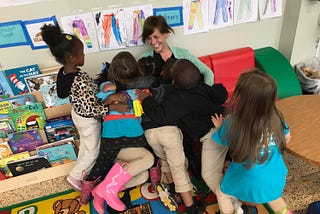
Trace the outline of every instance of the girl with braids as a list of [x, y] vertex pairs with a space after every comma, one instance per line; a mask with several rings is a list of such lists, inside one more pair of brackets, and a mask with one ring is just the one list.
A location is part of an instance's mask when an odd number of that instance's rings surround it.
[[[119, 94], [114, 94], [109, 96], [104, 103], [99, 102], [95, 95], [98, 91], [98, 87], [90, 76], [78, 66], [83, 66], [85, 56], [83, 50], [83, 43], [76, 36], [68, 34], [62, 32], [59, 25], [49, 25], [45, 24], [41, 29], [42, 37], [44, 41], [48, 46], [56, 61], [62, 65], [58, 73], [57, 80], [57, 93], [60, 98], [64, 98], [68, 97], [72, 106], [71, 116], [80, 136], [80, 144], [79, 148], [78, 159], [74, 167], [70, 172], [67, 178], [68, 183], [75, 189], [80, 191], [82, 187], [81, 179], [82, 181], [83, 172], [88, 173], [94, 165], [99, 152], [101, 133], [101, 120], [98, 118], [106, 114], [110, 111], [113, 110], [123, 113], [129, 110], [128, 106], [124, 104], [126, 100], [126, 96]], [[117, 101], [125, 101], [123, 102], [115, 102]]]
[[225, 122], [221, 122], [222, 118], [218, 116], [212, 117], [212, 121], [216, 126], [220, 126], [213, 134], [213, 141], [223, 146], [228, 146], [232, 161], [216, 191], [219, 206], [221, 213], [228, 214], [233, 214], [237, 208], [238, 200], [259, 204], [268, 203], [275, 213], [280, 214], [290, 214], [292, 213], [288, 208], [286, 203], [282, 197], [283, 191], [286, 181], [286, 176], [288, 171], [282, 156], [286, 143], [288, 143], [290, 138], [290, 131], [281, 114], [276, 107], [275, 103], [277, 92], [277, 86], [275, 82], [271, 77], [257, 69], [242, 74], [237, 82], [236, 87], [229, 104]]

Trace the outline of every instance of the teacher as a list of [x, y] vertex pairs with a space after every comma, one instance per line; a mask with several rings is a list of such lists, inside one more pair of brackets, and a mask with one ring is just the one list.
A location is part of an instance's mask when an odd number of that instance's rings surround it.
[[205, 83], [209, 85], [213, 85], [213, 73], [209, 67], [202, 63], [199, 59], [186, 49], [170, 46], [168, 45], [167, 40], [169, 33], [174, 33], [174, 31], [167, 23], [163, 16], [149, 16], [145, 21], [143, 26], [142, 39], [143, 42], [149, 44], [153, 49], [148, 50], [142, 54], [139, 58], [147, 57], [149, 56], [153, 57], [157, 65], [161, 70], [165, 66], [166, 62], [171, 61], [177, 59], [187, 59], [191, 61], [200, 71], [203, 76]]

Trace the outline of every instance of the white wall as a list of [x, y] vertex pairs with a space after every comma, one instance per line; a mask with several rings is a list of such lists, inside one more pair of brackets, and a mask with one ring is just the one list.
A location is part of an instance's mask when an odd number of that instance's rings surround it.
[[[182, 27], [174, 27], [175, 34], [170, 37], [169, 42], [172, 45], [183, 47], [189, 50], [197, 56], [213, 53], [246, 46], [250, 46], [254, 49], [270, 46], [278, 49], [280, 38], [283, 36], [282, 31], [282, 24], [283, 16], [278, 18], [262, 20], [252, 23], [241, 24], [231, 27], [214, 30], [212, 30], [207, 33], [184, 35]], [[139, 1], [117, 0], [48, 0], [50, 1], [27, 5], [4, 8], [0, 8], [0, 18], [1, 22], [17, 20], [26, 20], [47, 17], [54, 15], [58, 18], [63, 16], [96, 10], [96, 8], [100, 8], [107, 9], [111, 7], [128, 7], [134, 5], [152, 4], [154, 8], [159, 7], [177, 6], [182, 4], [182, 0], [151, 0]], [[0, 49], [0, 62], [2, 69], [6, 69], [19, 66], [36, 63], [42, 68], [58, 65], [50, 54], [48, 49], [33, 50], [28, 46], [20, 46]], [[111, 61], [112, 57], [121, 50], [115, 51], [105, 51], [97, 53], [87, 54], [84, 69], [93, 75], [97, 74], [100, 70], [102, 61]], [[143, 52], [147, 47], [137, 47], [126, 49], [131, 52], [136, 56]], [[283, 4], [290, 4], [292, 0], [288, 1], [284, 0]]]

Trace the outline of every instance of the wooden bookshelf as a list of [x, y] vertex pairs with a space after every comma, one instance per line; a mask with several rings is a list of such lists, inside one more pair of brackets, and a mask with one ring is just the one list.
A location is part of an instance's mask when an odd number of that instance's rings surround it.
[[[57, 178], [63, 176], [67, 175], [74, 166], [75, 162], [71, 162], [65, 164], [49, 168], [44, 169], [34, 172], [10, 178], [4, 180], [0, 180], [0, 193], [2, 193], [13, 190], [25, 187], [26, 186], [42, 182], [48, 180]], [[50, 108], [45, 108], [44, 107], [45, 114], [47, 119], [50, 119], [71, 114], [71, 108], [72, 108], [71, 104], [66, 104]], [[32, 92], [37, 102], [41, 102], [43, 105], [45, 107], [42, 96], [41, 97], [41, 92]], [[41, 69], [41, 73], [47, 73], [57, 71], [58, 67], [54, 68], [50, 68], [42, 70]], [[40, 134], [45, 144], [48, 142], [44, 131], [40, 129]], [[79, 141], [76, 141], [76, 148], [78, 147]]]

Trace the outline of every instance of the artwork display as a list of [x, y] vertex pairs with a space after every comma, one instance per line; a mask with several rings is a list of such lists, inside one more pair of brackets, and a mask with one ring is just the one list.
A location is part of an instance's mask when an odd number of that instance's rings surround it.
[[99, 50], [99, 46], [97, 38], [97, 36], [95, 28], [95, 21], [93, 17], [92, 13], [87, 13], [83, 14], [79, 14], [71, 16], [60, 17], [62, 28], [63, 28], [65, 33], [67, 33], [75, 35], [83, 42], [84, 46], [84, 53], [89, 53], [98, 52]]

